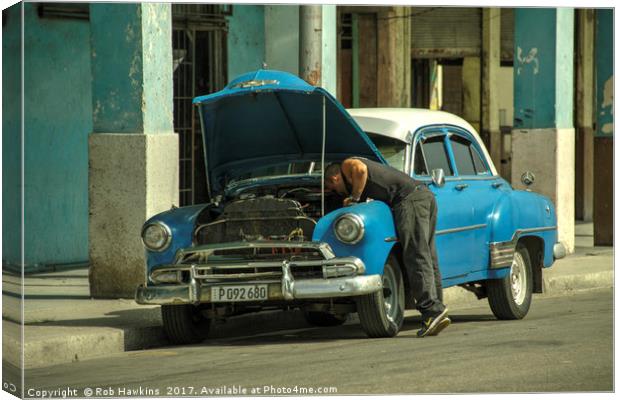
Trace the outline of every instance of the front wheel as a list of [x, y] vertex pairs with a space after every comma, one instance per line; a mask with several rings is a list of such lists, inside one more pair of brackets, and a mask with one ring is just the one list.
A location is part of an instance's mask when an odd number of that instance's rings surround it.
[[161, 307], [163, 326], [165, 332], [171, 342], [177, 344], [188, 344], [201, 342], [207, 337], [210, 326], [210, 319], [206, 317], [198, 307], [188, 304], [180, 305], [162, 305]]
[[398, 262], [394, 256], [390, 255], [384, 267], [383, 280], [383, 290], [378, 291], [367, 295], [361, 296], [356, 299], [358, 314], [362, 328], [369, 337], [392, 337], [397, 335], [403, 325], [405, 300], [403, 280], [401, 271]]
[[509, 320], [522, 319], [528, 312], [531, 304], [533, 288], [533, 276], [531, 263], [528, 250], [523, 244], [518, 244], [509, 273], [504, 279], [487, 280], [487, 291], [489, 304], [493, 313], [498, 319], [505, 320]]

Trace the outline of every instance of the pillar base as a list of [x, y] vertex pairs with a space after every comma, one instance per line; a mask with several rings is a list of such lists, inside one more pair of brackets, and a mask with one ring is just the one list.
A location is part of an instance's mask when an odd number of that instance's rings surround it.
[[174, 134], [109, 134], [98, 133], [89, 135], [89, 256], [90, 260], [89, 279], [91, 296], [97, 298], [133, 298], [137, 286], [145, 281], [145, 252], [140, 237], [141, 228], [146, 219], [159, 212], [169, 209], [174, 204], [178, 205], [178, 136]]
[[596, 161], [596, 170], [594, 174], [594, 211], [593, 215], [594, 227], [594, 246], [613, 246], [613, 143], [613, 137], [594, 137], [594, 158]]
[[526, 170], [534, 173], [536, 177], [534, 184], [530, 186], [531, 190], [549, 197], [555, 206], [558, 220], [558, 240], [563, 243], [569, 253], [574, 252], [574, 213], [575, 151], [575, 131], [571, 128], [550, 128], [544, 129], [512, 130], [512, 184], [514, 188], [524, 190], [525, 186], [521, 183], [521, 176]]

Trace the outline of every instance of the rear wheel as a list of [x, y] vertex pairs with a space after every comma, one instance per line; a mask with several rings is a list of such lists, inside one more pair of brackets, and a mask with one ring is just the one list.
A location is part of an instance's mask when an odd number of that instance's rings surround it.
[[509, 273], [505, 278], [496, 280], [487, 280], [487, 291], [489, 304], [493, 313], [498, 319], [509, 320], [522, 319], [528, 313], [531, 303], [533, 288], [533, 276], [531, 263], [528, 250], [523, 244], [518, 244]]
[[344, 324], [346, 322], [348, 314], [332, 314], [327, 312], [319, 311], [304, 311], [304, 317], [309, 324], [316, 326], [324, 327], [337, 326]]
[[207, 338], [211, 320], [206, 317], [198, 307], [188, 304], [181, 305], [162, 305], [161, 307], [163, 326], [165, 332], [171, 342], [177, 344], [188, 344], [201, 342]]
[[361, 296], [356, 299], [358, 313], [361, 325], [363, 329], [369, 337], [392, 337], [398, 334], [403, 324], [405, 300], [403, 280], [400, 268], [398, 262], [394, 256], [390, 255], [384, 267], [383, 280], [383, 290], [378, 291], [367, 295]]

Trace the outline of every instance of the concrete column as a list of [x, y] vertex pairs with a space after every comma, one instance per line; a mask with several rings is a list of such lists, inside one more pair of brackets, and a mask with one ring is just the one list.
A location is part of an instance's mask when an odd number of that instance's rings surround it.
[[411, 101], [411, 28], [410, 7], [391, 7], [386, 11], [379, 12], [377, 16], [377, 48], [378, 52], [377, 63], [377, 75], [382, 81], [377, 90], [377, 107], [410, 107]]
[[322, 8], [319, 4], [312, 6], [300, 6], [299, 15], [299, 73], [300, 77], [310, 84], [315, 86], [320, 85], [321, 81], [322, 59]]
[[322, 5], [322, 34], [321, 41], [322, 45], [321, 56], [322, 63], [321, 86], [328, 91], [336, 98], [337, 92], [337, 13], [335, 5]]
[[[336, 97], [337, 91], [337, 34], [336, 30], [337, 20], [336, 5], [324, 5], [322, 6], [299, 6], [299, 76], [312, 85], [321, 86]], [[279, 25], [284, 22], [275, 22]]]
[[575, 198], [575, 209], [576, 219], [587, 221], [592, 221], [593, 206], [594, 156], [593, 148], [594, 144], [593, 135], [594, 75], [594, 9], [579, 9], [577, 13], [578, 30], [576, 48], [576, 70], [575, 75], [576, 91], [575, 95], [576, 147]]
[[482, 66], [481, 126], [481, 136], [486, 139], [489, 144], [489, 153], [495, 165], [500, 169], [502, 154], [502, 140], [500, 128], [499, 113], [499, 96], [498, 83], [500, 67], [501, 32], [500, 27], [501, 13], [499, 8], [483, 8]]
[[574, 206], [575, 132], [573, 126], [573, 80], [574, 10], [569, 8], [548, 9], [532, 8], [528, 9], [515, 9], [514, 114], [514, 128], [512, 134], [512, 183], [516, 189], [523, 189], [520, 178], [522, 173], [529, 170], [536, 175], [536, 182], [531, 186], [532, 190], [548, 196], [554, 203], [557, 211], [559, 240], [564, 243], [571, 253], [574, 248]]
[[463, 118], [469, 122], [477, 131], [480, 131], [481, 125], [481, 60], [477, 57], [466, 57], [463, 59], [462, 72], [463, 108]]
[[614, 133], [613, 110], [614, 103], [613, 94], [614, 89], [613, 60], [614, 49], [613, 36], [613, 9], [598, 9], [596, 13], [596, 106], [597, 129], [594, 140], [594, 210], [593, 214], [594, 228], [594, 245], [613, 245], [613, 139]]
[[97, 3], [90, 6], [92, 74], [93, 132], [89, 138], [89, 246], [90, 270], [89, 276], [91, 295], [97, 298], [133, 298], [137, 285], [145, 281], [145, 258], [140, 236], [141, 226], [147, 218], [178, 203], [178, 138], [173, 132], [172, 99], [171, 9], [169, 4], [113, 4]]

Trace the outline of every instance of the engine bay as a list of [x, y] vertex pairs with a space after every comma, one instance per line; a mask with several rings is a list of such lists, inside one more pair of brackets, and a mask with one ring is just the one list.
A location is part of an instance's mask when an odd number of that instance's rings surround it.
[[[240, 192], [222, 202], [215, 209], [209, 207], [200, 215], [195, 231], [195, 243], [200, 244], [207, 244], [240, 241], [270, 240], [303, 241], [311, 240], [316, 222], [321, 216], [321, 186], [313, 185], [300, 186], [301, 185], [270, 185], [256, 186]], [[325, 214], [342, 206], [342, 198], [335, 193], [325, 192]]]

